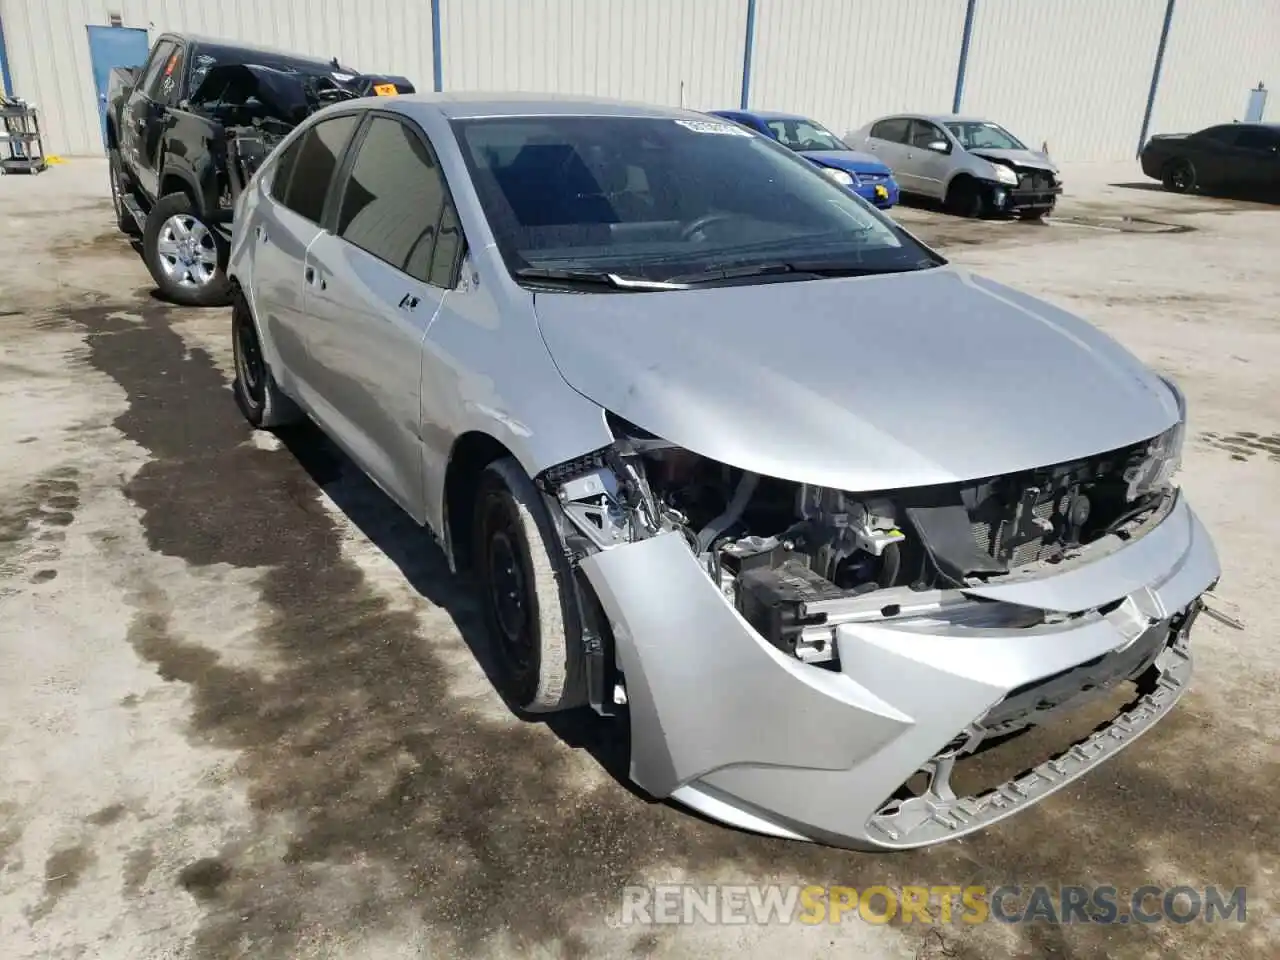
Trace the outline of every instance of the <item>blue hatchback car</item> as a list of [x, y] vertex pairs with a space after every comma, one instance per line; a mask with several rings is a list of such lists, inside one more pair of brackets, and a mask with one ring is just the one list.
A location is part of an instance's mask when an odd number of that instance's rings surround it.
[[710, 113], [770, 137], [814, 163], [830, 176], [881, 209], [888, 209], [899, 201], [899, 187], [889, 167], [875, 156], [850, 150], [839, 138], [816, 121], [795, 114], [736, 110], [717, 110]]

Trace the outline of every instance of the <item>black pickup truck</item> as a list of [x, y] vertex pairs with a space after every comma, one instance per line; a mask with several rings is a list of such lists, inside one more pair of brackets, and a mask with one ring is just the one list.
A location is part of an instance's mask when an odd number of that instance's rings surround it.
[[225, 271], [235, 199], [261, 161], [305, 117], [328, 104], [357, 97], [413, 93], [415, 87], [404, 77], [362, 74], [330, 61], [191, 35], [163, 34], [155, 41], [144, 66], [112, 70], [107, 97], [106, 121], [112, 197], [119, 229], [142, 240], [144, 260], [161, 293], [174, 302], [190, 305], [226, 304], [230, 293]]

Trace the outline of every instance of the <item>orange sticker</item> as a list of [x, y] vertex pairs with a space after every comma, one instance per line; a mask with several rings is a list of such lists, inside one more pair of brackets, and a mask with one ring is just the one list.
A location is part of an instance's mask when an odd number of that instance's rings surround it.
[[164, 74], [166, 77], [171, 75], [175, 67], [178, 60], [178, 53], [174, 52], [169, 59], [165, 68]]
[[375, 85], [373, 89], [376, 96], [392, 96], [397, 95], [398, 91], [396, 85], [392, 83]]

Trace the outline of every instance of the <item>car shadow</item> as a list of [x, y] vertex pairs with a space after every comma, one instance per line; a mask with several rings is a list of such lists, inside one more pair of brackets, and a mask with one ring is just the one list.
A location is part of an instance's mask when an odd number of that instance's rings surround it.
[[1247, 204], [1266, 206], [1274, 206], [1280, 203], [1280, 193], [1273, 195], [1254, 193], [1246, 191], [1225, 189], [1199, 190], [1190, 194], [1180, 194], [1173, 191], [1166, 190], [1162, 184], [1156, 181], [1126, 182], [1107, 184], [1114, 188], [1167, 194], [1172, 197], [1180, 196], [1199, 197], [1205, 199], [1227, 200]]
[[[464, 573], [451, 573], [444, 551], [425, 528], [418, 525], [315, 425], [310, 422], [276, 431], [278, 439], [346, 518], [395, 565], [411, 588], [428, 602], [446, 612], [494, 690], [499, 692], [493, 646], [475, 593], [473, 578]], [[570, 748], [586, 751], [616, 781], [637, 797], [649, 802], [658, 802], [634, 785], [629, 776], [629, 726], [625, 715], [606, 720], [587, 707], [546, 715], [531, 715], [507, 703], [507, 708], [517, 720], [542, 723]]]

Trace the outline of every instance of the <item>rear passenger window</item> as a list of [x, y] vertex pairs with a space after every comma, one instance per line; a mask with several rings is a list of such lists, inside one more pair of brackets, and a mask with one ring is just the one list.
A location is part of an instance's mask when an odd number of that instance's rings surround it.
[[907, 139], [907, 131], [909, 123], [908, 119], [888, 119], [876, 123], [872, 128], [870, 135], [874, 138], [894, 142], [904, 143]]
[[327, 192], [342, 153], [358, 122], [358, 116], [348, 115], [319, 122], [300, 138], [297, 155], [292, 165], [295, 174], [288, 183], [283, 204], [317, 225], [322, 220]]
[[1240, 128], [1236, 145], [1244, 149], [1261, 150], [1271, 150], [1276, 148], [1278, 137], [1272, 131], [1257, 127]]
[[347, 241], [421, 281], [447, 287], [452, 285], [452, 264], [458, 241], [458, 223], [436, 160], [421, 138], [404, 124], [391, 118], [374, 116], [362, 141], [343, 192], [337, 233]]
[[290, 177], [295, 166], [305, 135], [295, 139], [281, 154], [279, 158], [275, 163], [268, 189], [271, 196], [282, 201], [289, 186]]

